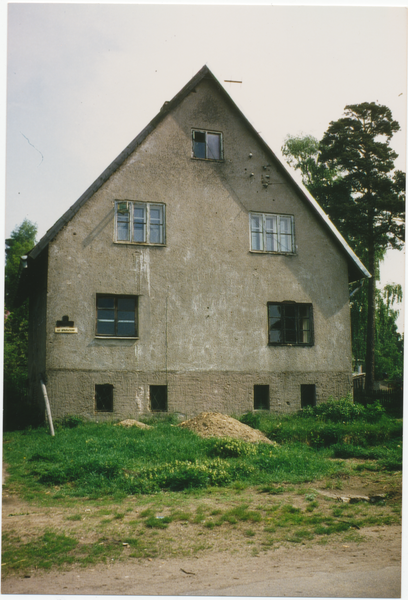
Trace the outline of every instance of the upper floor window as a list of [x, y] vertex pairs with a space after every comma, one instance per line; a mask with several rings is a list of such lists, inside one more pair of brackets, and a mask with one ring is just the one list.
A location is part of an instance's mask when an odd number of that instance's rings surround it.
[[252, 251], [287, 253], [293, 253], [295, 250], [294, 237], [294, 217], [289, 215], [282, 215], [263, 213], [250, 213], [250, 224], [251, 246]]
[[124, 201], [115, 201], [115, 240], [118, 242], [124, 242], [154, 244], [165, 244], [165, 205], [157, 203], [147, 203]]
[[97, 316], [96, 317], [96, 335], [104, 337], [137, 337], [138, 333], [137, 320], [137, 310], [138, 300], [136, 296], [123, 296], [98, 294], [96, 301]]
[[313, 345], [313, 317], [311, 304], [286, 302], [280, 303], [270, 302], [268, 305], [268, 322], [269, 328], [268, 339], [269, 345]]
[[193, 157], [196, 158], [211, 160], [220, 160], [223, 158], [222, 145], [222, 133], [198, 130], [192, 130], [192, 147]]

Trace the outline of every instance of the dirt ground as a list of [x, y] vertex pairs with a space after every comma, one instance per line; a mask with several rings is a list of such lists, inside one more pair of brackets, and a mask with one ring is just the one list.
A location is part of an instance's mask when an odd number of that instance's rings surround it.
[[[304, 547], [282, 547], [256, 557], [234, 557], [228, 554], [215, 552], [205, 556], [166, 559], [130, 559], [113, 564], [105, 564], [87, 569], [75, 569], [34, 574], [29, 577], [10, 577], [2, 582], [2, 594], [30, 594], [157, 595], [239, 595], [360, 597], [400, 597], [400, 556], [401, 538], [399, 528], [394, 527], [368, 529], [365, 533], [367, 541], [357, 544]], [[266, 594], [257, 592], [260, 583], [269, 588]], [[307, 586], [317, 577], [313, 590]]]
[[[169, 558], [132, 558], [124, 552], [119, 561], [108, 559], [104, 563], [86, 568], [74, 566], [42, 572], [31, 569], [17, 575], [9, 576], [2, 581], [2, 594], [139, 595], [285, 596], [322, 597], [401, 597], [401, 527], [393, 526], [365, 527], [358, 539], [349, 541], [331, 536], [326, 546], [311, 541], [304, 544], [285, 543], [256, 555], [249, 554], [244, 537], [241, 548], [234, 537], [234, 553], [229, 547], [232, 539], [224, 539], [219, 529], [205, 533], [213, 543], [205, 550], [195, 553], [185, 552]], [[67, 509], [42, 507], [29, 504], [6, 492], [3, 496], [3, 531], [18, 531], [22, 538], [41, 532], [48, 527], [64, 528], [69, 534], [69, 527], [84, 527], [84, 535], [92, 540], [91, 516], [82, 524], [68, 523], [66, 519]], [[340, 491], [323, 489], [315, 490], [323, 497], [362, 495], [368, 496], [384, 493], [384, 486], [378, 481], [363, 481], [358, 476], [347, 480]], [[173, 523], [172, 539], [174, 544], [181, 543], [189, 528]]]

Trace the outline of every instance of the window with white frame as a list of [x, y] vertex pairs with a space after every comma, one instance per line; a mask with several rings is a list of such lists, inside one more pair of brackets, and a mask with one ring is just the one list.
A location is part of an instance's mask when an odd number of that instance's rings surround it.
[[285, 253], [293, 253], [295, 250], [294, 237], [294, 217], [290, 215], [285, 215], [262, 213], [250, 213], [250, 224], [251, 246], [251, 251]]
[[125, 201], [115, 201], [115, 241], [120, 242], [154, 244], [165, 244], [165, 205], [158, 203], [148, 203]]
[[218, 132], [205, 131], [201, 130], [192, 130], [192, 156], [195, 158], [211, 160], [220, 160], [223, 158], [222, 141], [222, 134]]

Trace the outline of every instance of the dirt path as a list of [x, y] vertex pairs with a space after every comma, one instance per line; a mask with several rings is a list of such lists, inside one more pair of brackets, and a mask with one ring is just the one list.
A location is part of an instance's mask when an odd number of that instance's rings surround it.
[[400, 527], [389, 526], [364, 530], [367, 542], [346, 544], [281, 547], [256, 557], [234, 557], [229, 554], [212, 553], [199, 558], [151, 559], [129, 559], [117, 563], [105, 564], [88, 569], [74, 569], [63, 572], [55, 571], [34, 575], [29, 578], [11, 577], [2, 582], [2, 594], [45, 594], [174, 595], [283, 596], [376, 597], [397, 598], [401, 596], [400, 582], [401, 538]]

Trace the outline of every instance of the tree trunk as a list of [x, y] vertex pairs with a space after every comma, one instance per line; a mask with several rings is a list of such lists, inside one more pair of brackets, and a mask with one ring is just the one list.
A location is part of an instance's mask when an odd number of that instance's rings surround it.
[[376, 270], [375, 252], [373, 240], [371, 238], [370, 241], [368, 251], [368, 267], [372, 277], [368, 281], [368, 290], [367, 299], [368, 303], [367, 324], [367, 335], [366, 358], [366, 363], [365, 367], [366, 375], [365, 387], [368, 392], [372, 392], [373, 390], [375, 374], [375, 358], [374, 354], [375, 348], [375, 302], [376, 280], [375, 270]]

